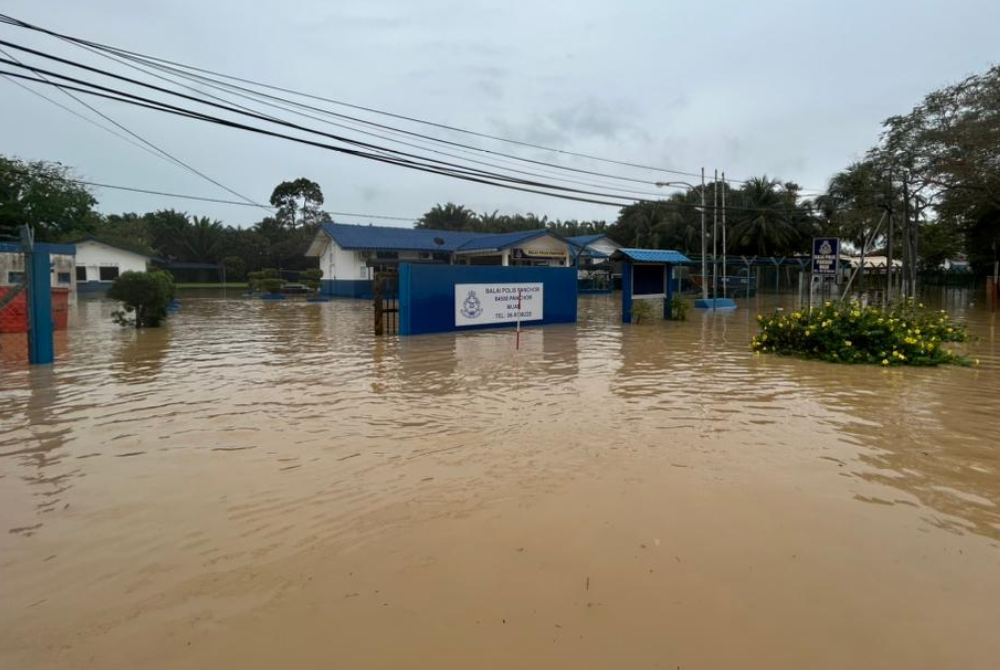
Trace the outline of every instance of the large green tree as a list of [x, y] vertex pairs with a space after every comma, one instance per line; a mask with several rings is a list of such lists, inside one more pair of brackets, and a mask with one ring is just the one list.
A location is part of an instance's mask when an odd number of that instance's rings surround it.
[[886, 119], [880, 144], [872, 152], [872, 156], [907, 183], [908, 188], [915, 196], [910, 206], [919, 218], [922, 212], [929, 209], [961, 230], [970, 262], [979, 272], [989, 272], [998, 256], [1000, 244], [1000, 66], [993, 66], [983, 73], [968, 77], [957, 83], [931, 92], [911, 112]]
[[19, 227], [26, 224], [32, 226], [39, 241], [53, 241], [71, 234], [83, 234], [91, 232], [98, 216], [94, 210], [97, 201], [87, 187], [80, 183], [69, 168], [58, 163], [43, 161], [28, 162], [19, 159], [0, 156], [0, 237], [17, 237]]
[[320, 209], [324, 202], [322, 190], [318, 183], [303, 177], [292, 181], [282, 182], [275, 187], [270, 198], [271, 205], [279, 209], [274, 217], [281, 225], [291, 228], [318, 223], [325, 217], [325, 213]]

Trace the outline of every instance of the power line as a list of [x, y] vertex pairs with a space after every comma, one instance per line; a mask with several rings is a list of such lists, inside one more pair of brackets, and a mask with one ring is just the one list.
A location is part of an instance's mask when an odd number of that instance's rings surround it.
[[[386, 155], [380, 157], [383, 161], [429, 168], [441, 174], [463, 175], [493, 180], [494, 186], [497, 181], [582, 195], [631, 201], [640, 199], [573, 188], [518, 178], [463, 166], [385, 147], [313, 129], [284, 120], [238, 109], [198, 98], [134, 79], [1, 40], [0, 44], [104, 76], [143, 87], [200, 104], [320, 136], [381, 153], [393, 154], [391, 162]], [[48, 75], [114, 94], [111, 98], [121, 101], [125, 98], [143, 101], [143, 106], [162, 110], [171, 109], [181, 115], [224, 123], [232, 126], [264, 132], [258, 128], [222, 119], [104, 86], [56, 72], [4, 59], [0, 61], [40, 74]], [[96, 94], [91, 90], [8, 73], [38, 83], [60, 86], [86, 93]], [[303, 142], [302, 138], [266, 131], [272, 135]], [[376, 154], [364, 152], [355, 153], [372, 159]], [[593, 201], [597, 204], [622, 205], [617, 202]], [[351, 153], [341, 148], [318, 144], [345, 153]], [[540, 191], [534, 191], [542, 194], [557, 195]]]
[[[448, 176], [461, 180], [569, 200], [620, 207], [627, 203], [604, 200], [529, 188], [518, 184], [533, 184], [526, 181], [507, 178], [502, 181], [492, 181], [497, 178], [485, 173], [423, 163], [402, 157], [390, 156], [379, 153], [341, 147], [251, 126], [189, 110], [146, 98], [85, 82], [86, 85], [113, 92], [107, 93], [81, 87], [51, 82], [8, 71], [0, 71], [0, 75], [4, 74], [44, 85], [66, 88], [83, 93], [175, 115], [278, 138], [379, 162], [396, 165], [419, 171]], [[572, 191], [578, 190], [543, 184], [537, 184], [542, 188]], [[78, 81], [64, 75], [56, 75], [61, 78]], [[365, 144], [352, 141], [351, 144]], [[604, 194], [591, 194], [599, 197]], [[589, 192], [577, 191], [584, 194]]]
[[[699, 178], [700, 173], [683, 171], [606, 158], [503, 137], [360, 105], [223, 73], [162, 58], [61, 33], [25, 22], [8, 15], [0, 14], [0, 22], [49, 35], [76, 44], [114, 53], [121, 57], [143, 62], [149, 67], [157, 63], [161, 69], [166, 66], [178, 74], [177, 68], [251, 85], [357, 110], [468, 135], [544, 151], [638, 169]], [[559, 169], [582, 172], [614, 179], [624, 179], [649, 184], [649, 180], [635, 180], [615, 175], [593, 172], [502, 153], [394, 128], [362, 119], [344, 117], [363, 123], [414, 135], [439, 142], [512, 158], [518, 160], [552, 166]], [[746, 180], [728, 179], [732, 183], [746, 183]], [[218, 84], [234, 86], [214, 79], [208, 79]], [[338, 116], [343, 116], [327, 110], [321, 110], [326, 113]], [[298, 106], [302, 104], [284, 100]], [[266, 95], [255, 90], [258, 95]]]
[[[586, 170], [582, 170], [561, 165], [528, 159], [518, 156], [467, 145], [380, 124], [367, 120], [336, 113], [331, 111], [246, 88], [208, 77], [192, 74], [191, 71], [207, 73], [233, 81], [238, 81], [330, 103], [368, 111], [383, 115], [497, 140], [570, 155], [575, 155], [601, 161], [688, 176], [700, 176], [693, 173], [641, 165], [570, 152], [499, 137], [393, 113], [300, 92], [289, 89], [258, 82], [168, 60], [63, 34], [44, 28], [32, 25], [9, 16], [0, 14], [0, 22], [49, 35], [75, 45], [151, 76], [170, 81], [159, 75], [140, 68], [124, 59], [166, 72], [170, 72], [193, 82], [248, 99], [301, 115], [303, 114], [279, 105], [259, 100], [260, 96], [279, 101], [305, 109], [313, 110], [352, 122], [380, 128], [393, 133], [404, 134], [434, 142], [450, 145], [464, 152], [476, 151], [524, 162], [613, 179], [631, 181], [647, 185], [653, 182]], [[547, 177], [561, 181], [602, 188], [611, 188], [632, 194], [651, 196], [655, 194], [642, 191], [612, 187], [608, 185], [567, 179], [563, 177]], [[423, 147], [416, 147], [421, 149], [498, 169], [546, 178], [542, 175], [484, 163]], [[351, 130], [413, 147], [414, 145], [380, 135], [355, 128]], [[309, 118], [344, 128], [344, 126], [306, 114]], [[796, 194], [796, 198], [809, 198], [801, 188]], [[746, 180], [728, 179], [733, 183], [746, 183]], [[198, 91], [201, 95], [208, 95], [218, 100], [217, 96]], [[250, 98], [246, 93], [259, 97]], [[178, 85], [194, 90], [183, 84]]]
[[[64, 94], [132, 137], [170, 162], [195, 175], [244, 200], [249, 204], [263, 208], [260, 204], [219, 182], [146, 139], [96, 108], [65, 90], [61, 90]], [[10, 54], [4, 49], [0, 47], [0, 52], [17, 63], [23, 65], [20, 60]], [[72, 111], [43, 95], [42, 97], [66, 110]], [[99, 126], [125, 140], [121, 135], [99, 125]], [[8, 76], [8, 80], [24, 88], [20, 83], [12, 81]], [[44, 75], [38, 75], [44, 80]]]
[[[206, 87], [333, 126], [445, 156], [510, 172], [599, 188], [609, 188], [632, 195], [642, 195], [658, 197], [658, 193], [636, 190], [606, 183], [596, 183], [567, 178], [554, 170], [539, 168], [544, 174], [496, 165], [401, 140], [358, 128], [357, 125], [375, 127], [391, 133], [413, 137], [420, 141], [450, 145], [456, 151], [466, 154], [489, 153], [495, 156], [494, 160], [504, 163], [525, 162], [547, 165], [543, 162], [533, 161], [508, 155], [450, 142], [433, 137], [394, 128], [278, 97], [208, 78], [190, 74], [176, 69], [128, 57], [121, 57], [75, 42], [70, 42], [83, 49], [144, 74], [222, 102], [228, 103], [247, 111], [255, 111], [248, 107], [203, 91]], [[341, 119], [339, 123], [291, 108], [286, 105], [314, 111]], [[170, 74], [199, 85], [198, 89], [152, 71], [148, 67]], [[652, 182], [615, 176], [612, 178], [635, 182], [649, 186]], [[559, 170], [574, 170], [563, 166], [553, 166]], [[602, 175], [583, 170], [585, 174]], [[279, 104], [270, 100], [280, 101], [286, 104]], [[273, 116], [268, 115], [268, 119], [275, 120]], [[343, 122], [356, 124], [346, 126]], [[144, 67], [135, 64], [142, 63]]]
[[[330, 138], [377, 152], [350, 150], [237, 123], [175, 106], [160, 101], [142, 97], [15, 61], [0, 60], [33, 72], [37, 75], [48, 75], [87, 86], [92, 89], [75, 87], [13, 73], [7, 74], [38, 83], [64, 88], [161, 111], [277, 137], [383, 162], [485, 184], [567, 199], [621, 207], [624, 203], [580, 197], [589, 196], [634, 201], [651, 202], [637, 198], [626, 198], [613, 194], [574, 189], [546, 183], [514, 178], [482, 170], [468, 169], [463, 166], [390, 149], [376, 145], [322, 132], [279, 119], [210, 102], [161, 87], [0, 40], [1, 44], [68, 65], [205, 105]], [[745, 211], [756, 209], [760, 211], [783, 211], [766, 208], [736, 208]], [[572, 196], [547, 191], [556, 190], [580, 195]], [[674, 206], [697, 206], [684, 203], [665, 203]], [[107, 92], [102, 95], [91, 88]], [[541, 192], [535, 188], [548, 189]]]

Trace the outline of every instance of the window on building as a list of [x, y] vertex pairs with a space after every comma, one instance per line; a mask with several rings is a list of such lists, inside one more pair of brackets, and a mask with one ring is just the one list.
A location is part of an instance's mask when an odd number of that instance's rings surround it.
[[77, 266], [76, 269], [76, 278], [78, 282], [87, 282], [87, 270], [85, 266]]
[[360, 272], [360, 277], [363, 279], [367, 279], [368, 277], [367, 267], [365, 266], [360, 266], [359, 270]]
[[376, 259], [399, 259], [399, 252], [395, 251], [376, 251]]
[[105, 266], [99, 268], [99, 276], [101, 281], [112, 281], [118, 278], [119, 274], [119, 268], [113, 266], [109, 267]]
[[8, 272], [7, 280], [9, 284], [20, 284], [24, 282], [25, 276], [25, 272], [13, 271]]
[[72, 284], [71, 273], [67, 272], [59, 272], [57, 275], [57, 282], [60, 284]]

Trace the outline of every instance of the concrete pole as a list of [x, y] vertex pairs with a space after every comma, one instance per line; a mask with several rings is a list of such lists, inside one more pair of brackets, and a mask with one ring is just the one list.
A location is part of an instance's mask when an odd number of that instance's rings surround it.
[[703, 299], [708, 301], [708, 290], [707, 285], [708, 277], [707, 270], [706, 233], [707, 235], [706, 226], [705, 170], [702, 166], [701, 171], [701, 254], [701, 274]]
[[727, 184], [724, 170], [722, 173], [722, 199], [721, 203], [722, 209], [722, 250], [723, 262], [722, 266], [723, 284], [723, 297], [727, 297], [727, 282], [726, 278], [727, 274], [726, 265], [727, 252], [726, 233], [726, 186]]
[[713, 311], [715, 308], [715, 304], [718, 297], [717, 294], [718, 285], [717, 280], [717, 248], [718, 226], [718, 196], [719, 192], [718, 185], [718, 169], [714, 171], [713, 191], [713, 236], [712, 259], [712, 299]]

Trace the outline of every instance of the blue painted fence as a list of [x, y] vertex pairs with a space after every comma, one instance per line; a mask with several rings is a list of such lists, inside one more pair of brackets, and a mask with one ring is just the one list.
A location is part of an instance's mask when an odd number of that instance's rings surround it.
[[512, 323], [455, 327], [455, 285], [466, 283], [488, 283], [539, 282], [544, 284], [543, 320], [524, 322], [522, 326], [562, 323], [575, 323], [577, 319], [577, 272], [576, 268], [471, 266], [401, 264], [399, 279], [399, 304], [400, 312], [399, 331], [402, 336], [446, 331], [512, 327]]
[[368, 279], [360, 280], [333, 280], [325, 279], [321, 281], [321, 294], [326, 296], [355, 298], [362, 299], [369, 299], [373, 298], [373, 281]]

